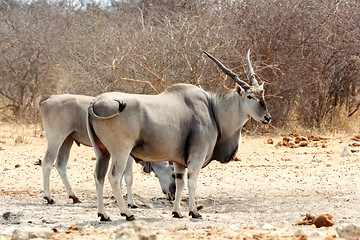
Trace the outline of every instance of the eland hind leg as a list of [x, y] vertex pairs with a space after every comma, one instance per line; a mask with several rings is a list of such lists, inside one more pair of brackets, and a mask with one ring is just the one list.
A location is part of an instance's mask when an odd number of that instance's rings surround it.
[[127, 196], [128, 206], [132, 208], [138, 208], [134, 201], [132, 192], [133, 176], [132, 167], [133, 169], [133, 163], [134, 161], [132, 157], [130, 156], [129, 155], [127, 162], [124, 174], [125, 181], [126, 183], [127, 192]]
[[61, 177], [66, 189], [68, 195], [73, 201], [73, 203], [79, 203], [81, 202], [78, 197], [76, 197], [75, 193], [74, 193], [68, 180], [67, 173], [67, 166], [69, 158], [70, 152], [73, 142], [72, 138], [68, 136], [65, 140], [60, 148], [57, 159], [56, 163], [56, 167]]
[[122, 178], [124, 174], [130, 152], [125, 152], [127, 153], [123, 153], [118, 156], [114, 155], [111, 157], [113, 158], [111, 167], [109, 173], [108, 177], [115, 197], [118, 204], [118, 206], [121, 212], [121, 216], [125, 216], [126, 220], [130, 221], [135, 220], [135, 216], [130, 213], [129, 209], [125, 203], [123, 198], [122, 195], [122, 185], [121, 187]]
[[43, 178], [44, 198], [45, 199], [46, 199], [48, 204], [54, 204], [54, 201], [51, 196], [50, 191], [50, 176], [53, 165], [57, 156], [62, 143], [63, 143], [63, 139], [59, 140], [58, 139], [60, 138], [53, 137], [55, 138], [49, 137], [47, 136], [48, 141], [47, 148], [44, 159], [43, 160], [41, 164], [42, 166]]
[[95, 148], [96, 158], [96, 165], [94, 173], [95, 182], [97, 195], [98, 213], [98, 217], [100, 217], [100, 221], [111, 221], [109, 217], [105, 212], [105, 210], [103, 200], [103, 190], [104, 186], [105, 176], [107, 172], [110, 158], [110, 156], [109, 152], [105, 149]]

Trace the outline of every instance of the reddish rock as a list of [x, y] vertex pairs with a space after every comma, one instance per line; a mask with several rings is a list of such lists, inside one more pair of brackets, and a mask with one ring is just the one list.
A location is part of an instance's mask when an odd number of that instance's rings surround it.
[[333, 216], [329, 214], [324, 214], [317, 216], [317, 217], [314, 222], [314, 224], [317, 228], [324, 227], [329, 227], [334, 225]]

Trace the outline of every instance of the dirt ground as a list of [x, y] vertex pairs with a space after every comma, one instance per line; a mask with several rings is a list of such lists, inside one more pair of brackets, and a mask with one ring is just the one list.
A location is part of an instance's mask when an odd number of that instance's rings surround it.
[[[203, 220], [194, 220], [189, 218], [175, 219], [171, 217], [172, 203], [166, 200], [154, 175], [144, 174], [139, 164], [134, 165], [134, 182], [133, 191], [139, 208], [132, 211], [139, 222], [156, 232], [159, 239], [294, 239], [305, 238], [294, 234], [300, 229], [313, 233], [311, 239], [330, 239], [339, 238], [334, 228], [341, 223], [360, 223], [360, 151], [360, 138], [354, 138], [359, 132], [347, 135], [309, 136], [286, 135], [282, 136], [271, 135], [259, 137], [243, 136], [238, 159], [227, 164], [221, 164], [214, 161], [201, 171], [198, 179], [197, 196], [197, 204], [204, 207], [201, 211]], [[97, 217], [95, 187], [93, 176], [95, 161], [91, 159], [94, 155], [93, 149], [83, 146], [73, 146], [68, 167], [69, 180], [75, 192], [83, 203], [72, 205], [72, 200], [68, 198], [63, 184], [57, 171], [53, 169], [51, 177], [51, 189], [55, 204], [47, 205], [42, 195], [42, 169], [36, 162], [43, 158], [46, 148], [46, 138], [39, 128], [11, 125], [0, 123], [0, 215], [10, 212], [12, 217], [6, 220], [4, 216], [0, 219], [0, 239], [11, 239], [11, 232], [20, 226], [46, 227], [58, 230], [51, 238], [58, 239], [115, 239], [116, 229], [126, 223], [115, 203], [109, 182], [106, 181], [104, 193], [107, 213], [111, 216], [112, 222], [100, 223]], [[304, 218], [307, 212], [315, 215], [327, 213], [332, 215], [335, 225], [331, 227], [300, 226], [295, 224]], [[187, 217], [187, 188], [183, 194], [182, 208], [183, 214]], [[340, 154], [346, 144], [353, 153], [343, 158]], [[76, 226], [82, 230], [68, 230], [70, 226]]]

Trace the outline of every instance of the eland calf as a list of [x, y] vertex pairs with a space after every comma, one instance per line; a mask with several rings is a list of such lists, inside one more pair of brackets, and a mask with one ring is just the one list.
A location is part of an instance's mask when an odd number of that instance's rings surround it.
[[[55, 165], [62, 179], [69, 197], [76, 203], [80, 202], [79, 198], [74, 194], [67, 177], [67, 166], [70, 152], [73, 142], [87, 146], [92, 146], [87, 132], [86, 123], [86, 119], [88, 112], [88, 107], [95, 98], [89, 96], [65, 94], [54, 95], [42, 102], [40, 107], [42, 120], [48, 143], [46, 153], [42, 164], [44, 192], [44, 197], [50, 205], [55, 203], [50, 194], [49, 178], [54, 161], [57, 160]], [[175, 183], [173, 166], [170, 166], [168, 162], [152, 162], [143, 169], [148, 173], [153, 170], [160, 183], [162, 190], [166, 195], [168, 200], [173, 200], [175, 193]], [[134, 160], [129, 155], [124, 174], [127, 187], [127, 198], [129, 206], [136, 207], [132, 194], [131, 188], [133, 180], [132, 169]]]
[[250, 81], [250, 85], [239, 79], [237, 75], [228, 69], [220, 62], [209, 54], [205, 52], [221, 69], [235, 81], [237, 87], [228, 93], [220, 95], [209, 93], [196, 86], [185, 84], [177, 84], [170, 87], [158, 95], [143, 95], [114, 92], [101, 94], [90, 104], [87, 122], [89, 135], [97, 157], [95, 175], [98, 205], [98, 215], [103, 221], [109, 218], [105, 211], [102, 197], [105, 172], [109, 165], [109, 155], [113, 156], [108, 177], [122, 215], [128, 220], [135, 219], [123, 201], [120, 185], [122, 175], [126, 167], [127, 158], [130, 154], [135, 160], [148, 162], [159, 161], [170, 161], [174, 163], [176, 189], [175, 200], [172, 213], [174, 217], [181, 218], [180, 204], [181, 196], [184, 186], [184, 175], [187, 168], [189, 199], [189, 215], [195, 218], [201, 218], [195, 204], [195, 192], [199, 171], [213, 160], [226, 163], [232, 160], [236, 154], [242, 127], [251, 117], [265, 124], [269, 123], [271, 119], [264, 100], [264, 89], [263, 84], [259, 85], [249, 59], [249, 51], [246, 57]]

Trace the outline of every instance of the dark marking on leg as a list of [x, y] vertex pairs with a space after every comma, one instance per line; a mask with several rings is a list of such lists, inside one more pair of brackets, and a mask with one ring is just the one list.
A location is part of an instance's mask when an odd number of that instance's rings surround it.
[[191, 218], [201, 219], [202, 219], [202, 218], [201, 214], [192, 212], [191, 210], [189, 213], [189, 216], [193, 217]]
[[184, 218], [178, 214], [180, 213], [178, 213], [173, 211], [172, 214], [174, 219], [175, 218]]
[[183, 174], [181, 173], [175, 173], [175, 178], [179, 179], [183, 179]]
[[54, 200], [48, 197], [45, 197], [43, 198], [47, 200], [47, 204], [54, 204], [55, 203]]
[[192, 179], [191, 178], [192, 173], [188, 173], [188, 179]]
[[80, 203], [81, 203], [81, 202], [78, 197], [74, 196], [69, 196], [69, 198], [73, 200], [73, 204]]
[[106, 218], [105, 218], [104, 214], [98, 213], [98, 217], [100, 217], [100, 221], [111, 221], [110, 217]]

